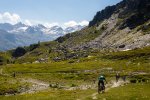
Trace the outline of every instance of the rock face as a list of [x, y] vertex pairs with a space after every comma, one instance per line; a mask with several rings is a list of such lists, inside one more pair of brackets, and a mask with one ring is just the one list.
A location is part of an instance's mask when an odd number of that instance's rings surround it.
[[[106, 7], [105, 9], [99, 12], [98, 11], [94, 18], [90, 23], [89, 26], [92, 26], [97, 24], [102, 21], [111, 17], [114, 13], [118, 13], [119, 12], [119, 18], [125, 18], [130, 17], [122, 24], [123, 28], [128, 27], [128, 26], [132, 28], [136, 27], [136, 25], [144, 24], [142, 23], [150, 19], [150, 1], [148, 0], [123, 0], [123, 1], [117, 4], [118, 5], [110, 6]], [[122, 11], [121, 13], [120, 11], [121, 9]]]
[[124, 8], [125, 8], [123, 12], [121, 12], [119, 18], [125, 18], [126, 16], [128, 17], [124, 22], [122, 25], [121, 29], [127, 27], [129, 27], [131, 29], [135, 28], [139, 25], [142, 25], [143, 24], [150, 19], [150, 11], [149, 13], [150, 9], [150, 1], [148, 0], [125, 0], [125, 2], [124, 0], [125, 4]]
[[73, 47], [72, 48], [84, 49], [85, 47], [88, 48], [105, 49], [106, 48], [118, 50], [126, 50], [138, 48], [150, 45], [150, 0], [123, 0], [123, 1], [115, 5], [106, 7], [105, 9], [97, 13], [91, 22], [90, 21], [89, 27], [96, 27], [96, 30], [99, 31], [103, 29], [103, 31], [99, 36], [92, 40], [88, 42], [79, 44], [77, 46]]
[[96, 16], [94, 18], [89, 24], [89, 26], [93, 26], [94, 25], [99, 23], [97, 22], [100, 22], [104, 20], [104, 19], [108, 19], [110, 16], [111, 18], [111, 16], [114, 12], [116, 10], [116, 6], [109, 6], [107, 7], [103, 10], [99, 12], [97, 12]]

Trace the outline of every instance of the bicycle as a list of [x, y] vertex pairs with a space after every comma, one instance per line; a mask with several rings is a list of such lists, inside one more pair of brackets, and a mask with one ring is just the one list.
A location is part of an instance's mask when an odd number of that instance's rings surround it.
[[105, 86], [104, 85], [100, 83], [98, 87], [98, 94], [102, 93], [100, 92], [104, 93], [105, 91]]

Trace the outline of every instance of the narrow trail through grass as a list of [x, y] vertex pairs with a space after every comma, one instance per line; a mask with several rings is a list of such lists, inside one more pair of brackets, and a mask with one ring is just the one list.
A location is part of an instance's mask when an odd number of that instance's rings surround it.
[[[115, 88], [121, 86], [125, 86], [123, 85], [130, 83], [128, 81], [124, 82], [125, 81], [119, 81], [117, 82], [113, 80], [108, 84], [107, 83], [106, 88], [105, 92], [109, 91], [110, 89]], [[93, 94], [81, 99], [76, 99], [79, 100], [84, 100], [86, 98], [90, 97], [94, 100], [99, 99], [97, 97], [98, 93], [97, 92], [93, 93]]]
[[[106, 91], [105, 92], [109, 91], [111, 88], [115, 88], [120, 86], [124, 86], [126, 84], [130, 82], [126, 81], [128, 82], [121, 81], [117, 81], [119, 82], [112, 81], [111, 83], [113, 84], [107, 84], [106, 87]], [[97, 96], [95, 96], [99, 94], [98, 93], [94, 93], [92, 94], [92, 98], [93, 100], [97, 99]]]
[[[29, 94], [42, 91], [46, 90], [50, 88], [49, 85], [50, 84], [39, 80], [33, 79], [29, 78], [31, 79], [22, 79], [22, 82], [26, 82], [32, 84], [30, 88], [27, 90], [23, 91], [18, 95]], [[61, 89], [69, 91], [75, 90], [79, 90], [77, 89], [81, 90], [94, 89], [98, 88], [95, 86], [97, 85], [79, 85], [81, 86], [71, 87], [65, 87]], [[106, 92], [110, 90], [112, 88], [113, 88], [117, 87], [122, 86], [127, 83], [129, 82], [118, 81], [117, 83], [113, 80], [108, 84], [106, 86]], [[91, 97], [92, 97], [93, 100], [96, 100], [97, 98], [98, 93], [97, 92], [93, 93], [93, 94], [86, 97], [84, 98]], [[83, 98], [81, 99], [77, 99], [80, 100], [85, 99]]]
[[44, 90], [48, 89], [49, 87], [49, 83], [43, 82], [38, 80], [32, 79], [24, 79], [21, 81], [25, 82], [33, 84], [32, 85], [28, 90], [21, 93], [21, 94], [30, 93], [38, 92]]

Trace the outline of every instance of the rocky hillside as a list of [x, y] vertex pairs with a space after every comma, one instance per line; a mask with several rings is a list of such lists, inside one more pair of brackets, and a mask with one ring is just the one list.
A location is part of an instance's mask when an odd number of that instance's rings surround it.
[[[115, 50], [126, 50], [138, 48], [150, 45], [150, 1], [148, 0], [123, 0], [123, 1], [115, 5], [106, 7], [104, 10], [97, 12], [97, 13], [92, 21], [90, 22], [89, 27], [79, 32], [77, 32], [63, 42], [63, 44], [67, 45], [67, 47], [70, 43], [69, 48], [74, 49], [81, 49], [81, 50], [85, 48], [85, 49], [90, 48], [100, 49], [107, 48]], [[87, 35], [93, 35], [96, 37], [86, 39]], [[78, 38], [84, 38], [80, 40], [82, 41], [78, 41]], [[93, 30], [89, 32], [90, 29], [92, 29]], [[99, 34], [95, 36], [95, 33]], [[78, 42], [78, 43], [76, 42], [77, 40]], [[74, 35], [77, 34], [79, 35]], [[59, 43], [59, 38], [58, 41]], [[67, 40], [67, 44], [66, 42]]]
[[11, 51], [12, 55], [17, 55], [18, 60], [17, 58], [16, 62], [22, 62], [20, 63], [29, 62], [44, 62], [49, 60], [51, 61], [52, 60], [56, 61], [70, 59], [77, 59], [81, 57], [87, 57], [93, 52], [102, 51], [106, 52], [107, 51], [128, 51], [128, 50], [150, 46], [150, 0], [123, 0], [123, 1], [115, 5], [107, 7], [103, 10], [97, 13], [93, 19], [90, 23], [88, 27], [86, 27], [80, 31], [79, 31], [72, 33], [67, 34], [64, 36], [58, 38], [54, 41], [37, 44], [31, 45], [28, 47], [22, 48], [23, 52], [23, 53], [19, 54], [17, 53], [18, 48], [15, 50]]

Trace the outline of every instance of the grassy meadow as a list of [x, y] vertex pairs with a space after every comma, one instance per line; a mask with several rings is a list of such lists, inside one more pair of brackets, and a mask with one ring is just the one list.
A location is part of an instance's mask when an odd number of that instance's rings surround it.
[[[65, 90], [64, 87], [72, 88], [73, 87], [78, 87], [82, 85], [90, 85], [92, 86], [97, 85], [97, 79], [100, 74], [104, 74], [109, 84], [113, 80], [115, 80], [115, 75], [118, 71], [121, 76], [126, 74], [128, 82], [132, 82], [127, 85], [109, 89], [106, 93], [95, 96], [99, 100], [121, 100], [119, 99], [126, 100], [150, 100], [149, 93], [150, 88], [149, 84], [150, 76], [150, 51], [149, 53], [150, 48], [146, 46], [146, 48], [128, 51], [114, 52], [105, 53], [95, 52], [91, 52], [89, 56], [84, 58], [64, 60], [58, 62], [50, 61], [46, 63], [20, 63], [0, 65], [0, 100], [54, 100], [52, 99], [59, 100], [93, 100], [92, 94], [97, 92], [96, 88], [81, 89], [69, 90]], [[23, 80], [27, 80], [29, 79], [33, 79], [48, 83], [50, 85], [46, 90], [37, 91], [34, 93], [30, 93], [20, 94], [22, 91], [22, 89], [27, 90], [32, 88], [32, 83], [28, 82], [24, 82]], [[58, 85], [52, 87], [53, 84]], [[93, 82], [96, 81], [96, 83]], [[15, 77], [14, 75], [15, 72]]]

